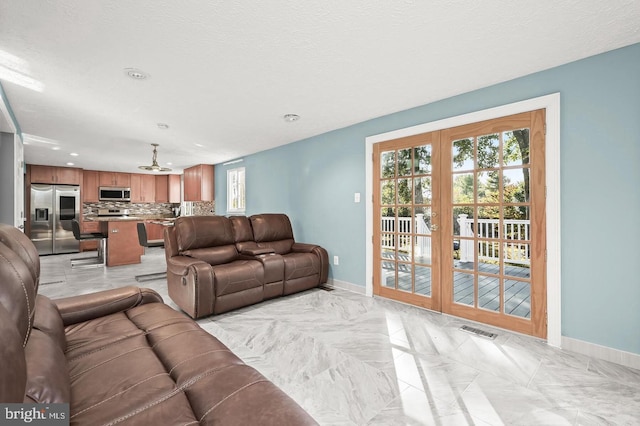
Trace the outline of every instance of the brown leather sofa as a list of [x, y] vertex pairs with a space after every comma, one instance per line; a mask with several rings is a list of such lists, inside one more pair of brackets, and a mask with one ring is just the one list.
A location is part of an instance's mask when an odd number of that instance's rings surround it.
[[320, 246], [295, 242], [289, 218], [283, 214], [261, 214], [248, 217], [196, 216], [178, 218], [172, 227], [165, 229], [165, 248], [167, 267], [168, 294], [178, 306], [193, 318], [199, 318], [213, 314], [218, 314], [273, 298], [307, 290], [328, 281], [328, 256], [326, 250]]
[[14, 227], [0, 224], [0, 387], [0, 403], [70, 403], [70, 424], [79, 425], [129, 424], [134, 425], [310, 425], [316, 423], [301, 407], [257, 371], [246, 365], [218, 340], [203, 330], [190, 318], [164, 304], [158, 294], [150, 290], [128, 287], [56, 300], [37, 294], [40, 272], [39, 255], [29, 239]]

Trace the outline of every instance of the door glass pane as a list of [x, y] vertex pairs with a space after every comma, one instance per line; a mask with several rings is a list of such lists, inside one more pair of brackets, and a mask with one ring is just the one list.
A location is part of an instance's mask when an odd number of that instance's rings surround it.
[[397, 179], [398, 185], [398, 204], [408, 205], [412, 203], [412, 179], [408, 178], [403, 178], [401, 179]]
[[391, 207], [385, 207], [381, 209], [381, 228], [380, 228], [382, 232], [395, 232], [396, 227], [395, 226], [395, 209]]
[[414, 175], [420, 175], [430, 173], [432, 169], [431, 164], [431, 152], [432, 148], [431, 145], [425, 145], [423, 146], [419, 146], [414, 148]]
[[415, 236], [416, 241], [415, 248], [415, 262], [423, 264], [431, 264], [432, 241], [431, 237], [425, 236]]
[[381, 204], [386, 205], [390, 205], [395, 204], [395, 180], [386, 180], [381, 182]]
[[391, 288], [396, 288], [395, 262], [391, 260], [387, 260], [384, 256], [381, 263], [381, 282], [383, 286]]
[[453, 212], [453, 216], [454, 236], [470, 237], [474, 237], [474, 230], [475, 226], [474, 221], [474, 212], [473, 207], [454, 207]]
[[507, 314], [524, 318], [530, 318], [531, 312], [531, 298], [530, 283], [511, 279], [504, 279], [504, 312]]
[[415, 228], [414, 233], [418, 234], [429, 235], [431, 234], [430, 228], [431, 224], [431, 207], [415, 207], [414, 210], [415, 224]]
[[398, 150], [398, 176], [410, 176], [412, 173], [412, 160], [411, 156], [412, 152], [412, 149], [404, 149]]
[[[503, 210], [503, 217], [505, 221], [514, 221], [511, 223], [518, 223], [519, 220], [527, 224], [527, 230], [529, 226], [530, 211], [528, 206], [505, 206]], [[516, 237], [511, 237], [512, 231], [505, 227], [505, 232], [506, 238], [514, 238]], [[525, 238], [517, 238], [520, 239], [528, 239], [529, 232], [526, 233], [527, 237]], [[525, 234], [524, 229], [521, 229], [521, 235]]]
[[503, 132], [503, 164], [506, 166], [529, 164], [529, 129], [527, 128], [516, 130]]
[[467, 138], [454, 141], [452, 154], [453, 164], [453, 171], [459, 171], [474, 170], [474, 138]]
[[477, 201], [479, 203], [499, 203], [500, 201], [499, 193], [500, 189], [500, 180], [499, 182], [500, 175], [499, 171], [492, 171], [488, 172], [478, 172], [477, 175], [478, 188]]
[[496, 312], [499, 312], [500, 308], [500, 281], [498, 277], [479, 275], [478, 278], [478, 305], [480, 308]]
[[489, 240], [477, 240], [478, 254], [478, 271], [495, 274], [499, 274], [500, 272], [499, 264], [500, 260], [500, 244], [501, 243]]
[[473, 173], [459, 173], [453, 175], [453, 204], [469, 204], [474, 202], [474, 177]]
[[504, 244], [503, 248], [505, 267], [504, 275], [507, 275], [524, 278], [530, 278], [530, 270], [531, 248], [529, 244], [516, 242], [508, 242]]
[[412, 265], [408, 263], [397, 263], [398, 273], [398, 289], [410, 292], [412, 291]]
[[415, 194], [414, 204], [431, 204], [432, 199], [431, 177], [421, 177], [419, 178], [414, 178], [414, 182]]
[[478, 161], [478, 168], [484, 169], [489, 168], [495, 168], [499, 166], [499, 150], [500, 142], [498, 134], [489, 134], [491, 135], [479, 136], [477, 146], [478, 151], [477, 155]]
[[420, 266], [416, 265], [414, 271], [415, 293], [420, 294], [426, 296], [431, 296], [431, 267]]
[[380, 155], [381, 178], [395, 178], [395, 151], [388, 151], [386, 152], [382, 152]]
[[506, 203], [525, 203], [529, 201], [529, 195], [530, 191], [529, 184], [529, 175], [530, 171], [529, 168], [518, 168], [516, 169], [509, 169], [503, 170], [503, 184], [504, 188], [503, 201]]
[[381, 243], [382, 257], [385, 259], [390, 259], [395, 260], [395, 234], [391, 234], [381, 233]]
[[480, 238], [500, 238], [500, 220], [499, 215], [500, 211], [499, 206], [486, 206], [482, 207], [478, 207], [477, 223], [477, 236]]
[[474, 274], [459, 272], [455, 271], [453, 279], [453, 301], [456, 303], [472, 306], [474, 305]]
[[398, 208], [397, 231], [399, 235], [397, 236], [398, 240], [398, 259], [404, 261], [411, 261], [413, 253], [412, 248], [412, 238], [410, 234], [414, 226], [413, 223], [414, 222], [411, 209], [407, 207]]

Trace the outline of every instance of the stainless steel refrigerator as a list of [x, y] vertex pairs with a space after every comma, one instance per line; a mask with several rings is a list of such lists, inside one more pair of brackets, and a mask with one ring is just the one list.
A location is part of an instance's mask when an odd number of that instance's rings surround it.
[[30, 217], [31, 227], [30, 236], [40, 255], [67, 253], [79, 252], [79, 243], [74, 237], [71, 224], [73, 219], [79, 220], [80, 208], [80, 191], [79, 186], [67, 185], [32, 184], [30, 198]]

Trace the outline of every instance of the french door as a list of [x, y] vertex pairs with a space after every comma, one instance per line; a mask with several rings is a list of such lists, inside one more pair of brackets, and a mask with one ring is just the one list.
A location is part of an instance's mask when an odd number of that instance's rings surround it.
[[546, 338], [544, 128], [544, 110], [539, 110], [374, 144], [374, 294], [454, 315], [540, 337]]

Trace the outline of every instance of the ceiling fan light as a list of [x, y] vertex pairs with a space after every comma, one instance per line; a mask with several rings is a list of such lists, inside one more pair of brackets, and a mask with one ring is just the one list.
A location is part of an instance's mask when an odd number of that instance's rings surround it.
[[171, 171], [171, 169], [169, 168], [164, 167], [160, 167], [157, 162], [157, 146], [159, 146], [159, 144], [154, 143], [150, 144], [154, 147], [153, 150], [152, 165], [150, 166], [139, 166], [139, 169], [149, 171], [156, 172], [160, 172]]

